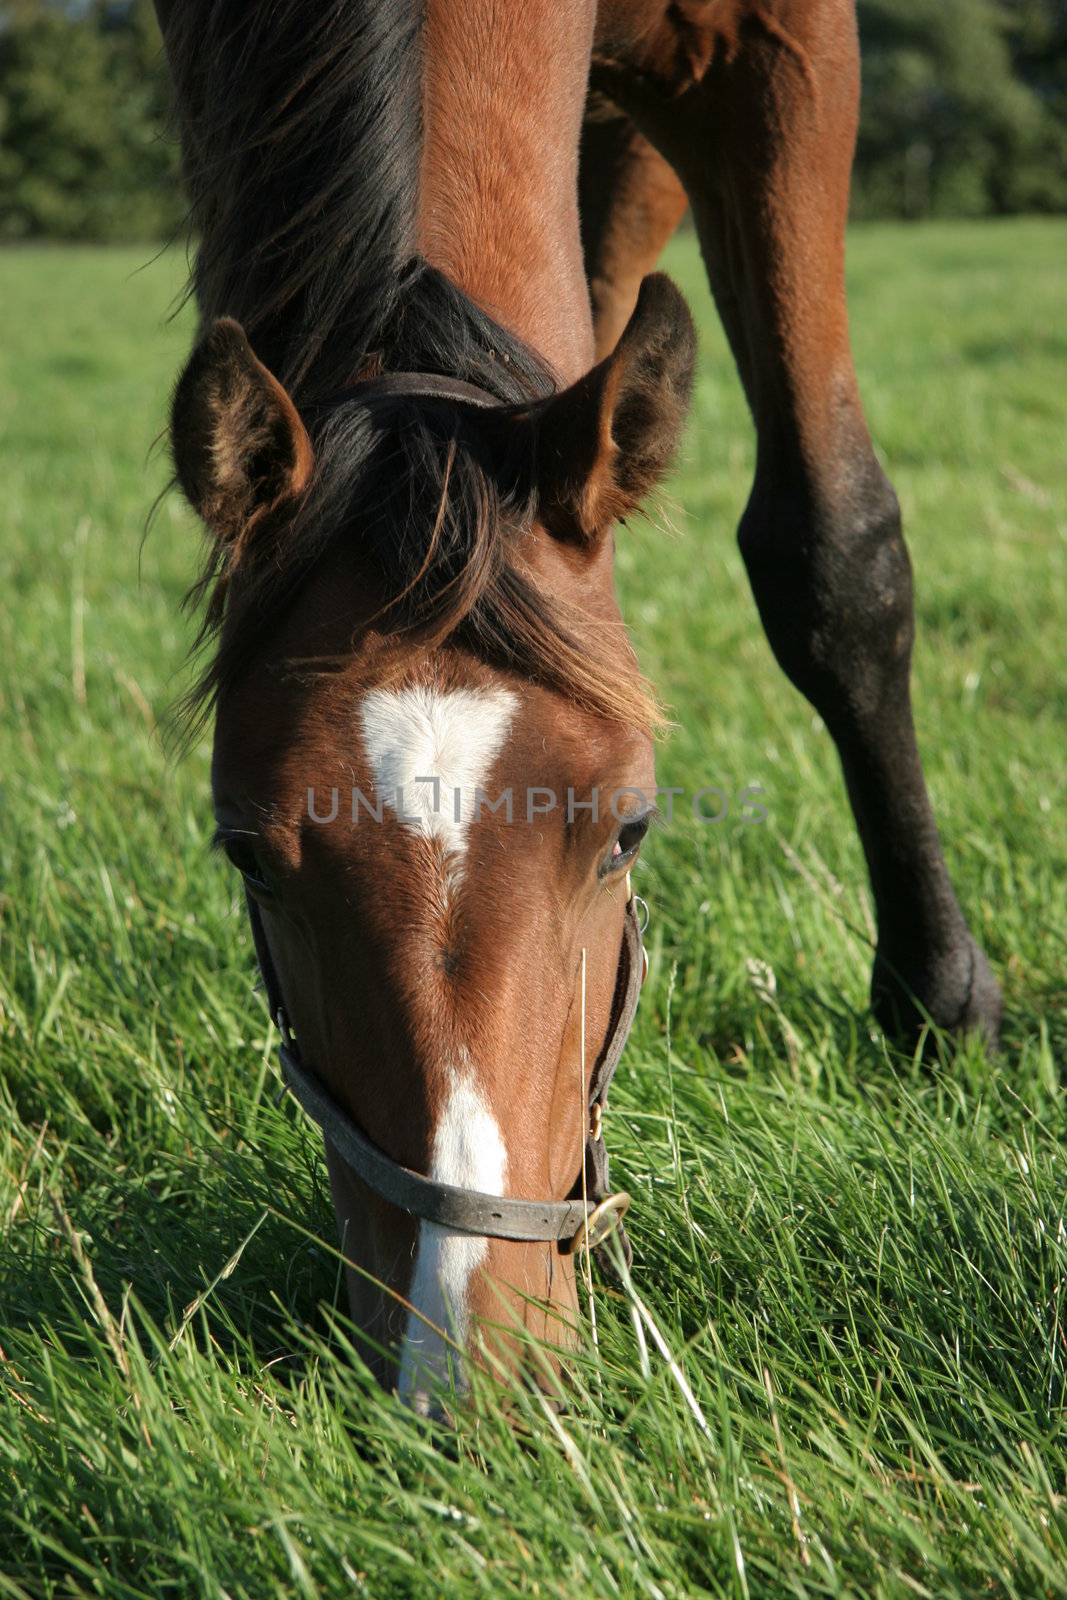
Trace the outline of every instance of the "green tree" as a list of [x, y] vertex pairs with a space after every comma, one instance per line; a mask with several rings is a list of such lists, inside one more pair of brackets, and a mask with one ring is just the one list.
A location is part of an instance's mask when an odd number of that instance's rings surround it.
[[177, 180], [177, 151], [165, 131], [166, 78], [161, 45], [150, 0], [117, 6], [99, 1], [76, 10], [44, 0], [16, 0], [0, 10], [0, 236], [9, 240], [39, 235], [71, 239], [156, 238], [172, 232], [183, 213]]
[[[855, 215], [941, 215], [1067, 209], [1067, 0], [858, 0], [864, 68], [864, 96], [853, 194]], [[0, 0], [0, 240], [44, 236], [72, 239], [167, 238], [175, 233], [183, 215], [175, 141], [167, 134], [167, 74], [151, 0]]]
[[885, 0], [860, 0], [859, 14], [864, 76], [864, 93], [854, 189], [854, 213], [861, 215], [977, 214], [1023, 210], [1067, 208], [1067, 120], [1063, 98], [1063, 0]]

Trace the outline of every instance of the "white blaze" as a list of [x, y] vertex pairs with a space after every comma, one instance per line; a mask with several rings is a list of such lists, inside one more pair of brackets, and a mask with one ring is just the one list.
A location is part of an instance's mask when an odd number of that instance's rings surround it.
[[[400, 1366], [399, 1391], [402, 1398], [424, 1415], [430, 1409], [434, 1387], [448, 1382], [450, 1368], [459, 1381], [457, 1346], [463, 1347], [468, 1325], [467, 1295], [471, 1277], [489, 1251], [487, 1239], [458, 1233], [425, 1220], [420, 1226], [415, 1266], [409, 1298], [414, 1308], [436, 1327], [431, 1328], [417, 1315], [409, 1313]], [[463, 1074], [453, 1071], [449, 1093], [435, 1130], [431, 1175], [435, 1181], [496, 1195], [504, 1195], [507, 1159], [500, 1128], [481, 1095], [465, 1061]], [[435, 1329], [441, 1329], [454, 1342], [451, 1346]]]
[[[484, 789], [518, 706], [517, 695], [502, 688], [444, 690], [423, 686], [369, 691], [359, 706], [362, 736], [377, 795], [406, 825], [441, 845], [445, 889], [459, 882], [479, 788]], [[489, 1241], [421, 1222], [409, 1300], [422, 1317], [410, 1312], [400, 1362], [400, 1395], [421, 1414], [430, 1411], [433, 1391], [457, 1366], [456, 1346], [463, 1347], [469, 1323], [468, 1293], [471, 1277], [487, 1256]], [[477, 1086], [470, 1058], [464, 1053], [449, 1075], [448, 1092], [434, 1131], [430, 1177], [441, 1183], [503, 1196], [508, 1161], [501, 1131]]]
[[378, 798], [425, 836], [439, 840], [447, 855], [458, 858], [465, 853], [469, 827], [476, 814], [476, 790], [484, 784], [504, 742], [517, 705], [517, 696], [503, 688], [439, 690], [431, 687], [371, 690], [360, 703], [363, 740]]

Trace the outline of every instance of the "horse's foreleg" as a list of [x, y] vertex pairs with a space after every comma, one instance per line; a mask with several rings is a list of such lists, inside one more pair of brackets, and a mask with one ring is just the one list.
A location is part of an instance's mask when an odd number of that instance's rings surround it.
[[868, 865], [879, 920], [872, 997], [877, 1016], [892, 1030], [913, 1033], [926, 1014], [944, 1028], [998, 1030], [1001, 995], [983, 954], [972, 938], [950, 883], [921, 767], [910, 704], [909, 677], [913, 630], [912, 577], [895, 495], [875, 458], [858, 394], [849, 345], [844, 284], [844, 234], [858, 101], [858, 55], [852, 0], [730, 0], [693, 16], [711, 14], [703, 57], [688, 86], [658, 82], [656, 60], [634, 74], [601, 66], [602, 83], [634, 115], [681, 175], [691, 201], [711, 282], [759, 432], [755, 481], [738, 535], [763, 625], [781, 667], [821, 714], [837, 745]]
[[593, 107], [583, 127], [579, 179], [583, 251], [593, 310], [597, 360], [608, 354], [614, 347], [633, 310], [642, 278], [654, 269], [664, 246], [679, 222], [687, 203], [685, 191], [672, 167], [623, 114], [606, 107]]

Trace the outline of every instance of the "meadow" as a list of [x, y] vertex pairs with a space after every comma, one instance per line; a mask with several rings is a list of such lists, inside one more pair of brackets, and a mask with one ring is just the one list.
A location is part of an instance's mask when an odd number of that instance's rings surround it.
[[971, 1044], [922, 1063], [891, 1049], [865, 1011], [873, 926], [862, 862], [826, 729], [777, 671], [760, 631], [734, 539], [754, 457], [751, 430], [691, 240], [675, 244], [667, 260], [701, 321], [701, 364], [684, 458], [656, 515], [621, 532], [618, 565], [627, 619], [676, 725], [658, 754], [663, 784], [764, 788], [766, 825], [674, 823], [650, 840], [638, 887], [651, 906], [651, 975], [609, 1112], [614, 1176], [632, 1192], [633, 1297], [596, 1282], [596, 1341], [587, 1320], [561, 1413], [484, 1375], [451, 1434], [435, 1433], [368, 1382], [346, 1330], [328, 1190], [315, 1131], [284, 1104], [235, 881], [211, 854], [207, 744], [171, 760], [157, 726], [182, 685], [192, 625], [179, 606], [196, 564], [198, 531], [174, 496], [143, 529], [168, 467], [153, 445], [191, 328], [187, 313], [169, 322], [185, 261], [146, 250], [21, 249], [0, 255], [0, 1247], [0, 1596], [211, 1597], [649, 1596], [1045, 1597], [1067, 1594], [1067, 1114], [1062, 1087], [1067, 1058], [1067, 492], [1067, 339], [1061, 305], [1067, 222], [1025, 221], [855, 228], [849, 260], [855, 346], [872, 431], [902, 500], [919, 595], [914, 697], [929, 777], [959, 895], [1006, 988], [1002, 1054]]

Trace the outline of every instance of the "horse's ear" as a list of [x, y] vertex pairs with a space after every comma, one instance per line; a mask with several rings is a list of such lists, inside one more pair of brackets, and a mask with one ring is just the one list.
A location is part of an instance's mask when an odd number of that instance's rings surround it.
[[171, 443], [178, 481], [187, 499], [215, 535], [225, 543], [238, 539], [252, 522], [302, 493], [310, 479], [313, 463], [312, 445], [298, 411], [283, 386], [255, 355], [240, 324], [228, 318], [215, 321], [196, 345], [174, 393], [171, 416]]
[[696, 346], [694, 325], [682, 294], [666, 276], [657, 274], [644, 278], [633, 313], [614, 351], [571, 387], [547, 402], [537, 416], [536, 471], [540, 518], [555, 537], [584, 545], [594, 543], [611, 524], [634, 509], [661, 479], [669, 465], [680, 436], [691, 394]]

